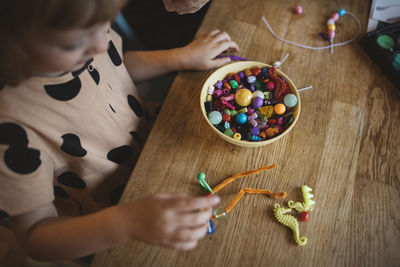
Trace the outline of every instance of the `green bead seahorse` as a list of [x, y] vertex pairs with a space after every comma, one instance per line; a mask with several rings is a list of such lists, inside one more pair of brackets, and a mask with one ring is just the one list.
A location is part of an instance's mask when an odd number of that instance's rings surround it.
[[277, 220], [282, 224], [288, 227], [292, 230], [294, 236], [295, 242], [300, 246], [304, 246], [307, 242], [307, 238], [305, 237], [300, 237], [299, 230], [298, 222], [296, 218], [291, 215], [285, 214], [291, 211], [292, 209], [288, 208], [290, 209], [281, 208], [279, 204], [275, 204], [274, 207], [274, 214]]
[[306, 211], [311, 211], [313, 208], [314, 203], [315, 205], [315, 201], [310, 198], [313, 198], [315, 196], [309, 192], [313, 190], [305, 184], [301, 189], [303, 193], [303, 197], [304, 201], [303, 203], [299, 202], [289, 201], [288, 204], [289, 207], [294, 209], [299, 212]]

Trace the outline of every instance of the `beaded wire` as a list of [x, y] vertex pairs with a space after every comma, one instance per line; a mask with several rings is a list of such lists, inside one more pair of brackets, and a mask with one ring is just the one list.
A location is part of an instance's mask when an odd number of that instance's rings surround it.
[[[330, 36], [330, 45], [326, 46], [318, 47], [316, 47], [305, 45], [288, 40], [281, 37], [276, 34], [264, 16], [262, 18], [263, 21], [266, 25], [273, 36], [283, 42], [300, 47], [308, 49], [317, 50], [330, 49], [332, 54], [333, 52], [333, 47], [338, 46], [342, 46], [350, 43], [357, 39], [361, 33], [361, 28], [362, 30], [361, 24], [359, 20], [353, 13], [346, 11], [342, 9], [337, 12], [336, 13], [340, 16], [342, 16], [346, 14], [349, 15], [357, 22], [358, 26], [358, 33], [352, 38], [346, 41], [334, 44], [333, 40], [335, 35], [334, 31], [336, 27], [335, 28], [334, 21], [335, 21], [333, 18], [333, 24], [332, 23], [332, 21], [328, 20], [328, 27], [328, 36], [331, 32]], [[340, 15], [339, 11], [341, 11], [342, 15]], [[336, 14], [334, 13], [331, 18], [331, 20], [334, 15]], [[330, 32], [329, 31], [330, 29], [332, 31]], [[332, 25], [334, 26], [329, 26], [330, 25]]]

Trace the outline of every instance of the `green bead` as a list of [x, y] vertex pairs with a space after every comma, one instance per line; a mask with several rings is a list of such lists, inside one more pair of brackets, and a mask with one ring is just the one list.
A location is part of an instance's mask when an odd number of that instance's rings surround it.
[[254, 84], [255, 84], [255, 89], [258, 90], [262, 90], [262, 85], [260, 81], [258, 80], [256, 80]]
[[217, 209], [213, 211], [213, 215], [215, 219], [216, 220], [221, 219], [225, 219], [227, 215], [226, 211], [223, 209]]
[[222, 120], [222, 116], [220, 112], [216, 111], [213, 111], [208, 114], [209, 121], [214, 125], [218, 125]]
[[237, 112], [242, 113], [247, 113], [248, 111], [247, 107], [245, 107], [241, 109]]
[[206, 175], [205, 174], [204, 172], [200, 172], [199, 174], [198, 172], [197, 178], [200, 180], [205, 180]]
[[232, 80], [229, 81], [230, 86], [231, 84], [232, 89], [236, 89], [238, 86], [238, 85], [237, 81], [232, 79]]
[[232, 129], [230, 128], [229, 128], [225, 130], [224, 133], [226, 135], [230, 137], [233, 137], [234, 133]]
[[236, 116], [238, 112], [235, 110], [231, 110], [230, 113], [231, 117], [232, 117]]
[[224, 114], [231, 115], [231, 111], [228, 109], [226, 109], [222, 112], [224, 112]]

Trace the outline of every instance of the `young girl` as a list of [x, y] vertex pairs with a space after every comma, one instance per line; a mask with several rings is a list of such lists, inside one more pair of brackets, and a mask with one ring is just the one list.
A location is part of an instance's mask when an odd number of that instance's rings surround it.
[[121, 40], [110, 28], [110, 21], [119, 11], [126, 0], [14, 0], [2, 2], [0, 9], [0, 32], [2, 37], [0, 53], [0, 209], [9, 214], [13, 230], [20, 244], [31, 257], [42, 260], [72, 259], [107, 249], [134, 239], [174, 249], [191, 249], [204, 236], [212, 208], [219, 200], [215, 197], [192, 197], [182, 194], [160, 193], [115, 206], [125, 183], [129, 177], [148, 129], [144, 108], [132, 81], [141, 81], [172, 71], [178, 71], [186, 69], [203, 70], [220, 66], [227, 63], [229, 59], [214, 59], [219, 54], [227, 49], [239, 50], [237, 46], [226, 33], [216, 30], [195, 40], [185, 47], [164, 51], [128, 52], [123, 55], [121, 51]]

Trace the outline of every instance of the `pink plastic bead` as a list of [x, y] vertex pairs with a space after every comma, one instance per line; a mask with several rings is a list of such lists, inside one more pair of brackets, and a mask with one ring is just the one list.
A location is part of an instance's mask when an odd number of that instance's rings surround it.
[[335, 31], [333, 30], [328, 30], [328, 35], [330, 38], [334, 38], [335, 36]]
[[267, 90], [271, 91], [272, 90], [275, 88], [275, 83], [273, 81], [269, 81], [269, 83], [268, 81], [266, 85], [267, 89]]
[[302, 7], [300, 5], [296, 5], [298, 6], [295, 6], [294, 11], [296, 14], [302, 14], [303, 12]]
[[339, 14], [336, 12], [332, 14], [331, 19], [334, 19], [332, 20], [337, 21], [339, 18]]

